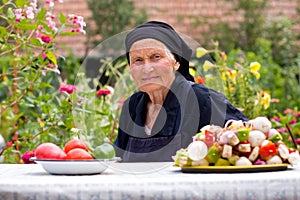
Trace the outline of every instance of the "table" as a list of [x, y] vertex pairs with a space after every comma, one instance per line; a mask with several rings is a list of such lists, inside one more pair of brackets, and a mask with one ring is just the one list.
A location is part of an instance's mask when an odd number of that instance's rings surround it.
[[216, 174], [198, 174], [182, 173], [179, 168], [174, 167], [172, 163], [115, 163], [101, 174], [72, 176], [48, 174], [39, 164], [0, 164], [0, 200], [65, 200], [69, 199], [84, 200], [113, 199], [133, 200], [138, 199], [144, 200], [169, 199], [177, 200], [181, 199], [192, 200], [210, 200], [208, 199], [221, 200], [229, 199], [236, 200], [273, 200], [278, 199], [295, 200], [300, 199], [300, 167], [296, 167], [283, 171], [252, 173]]

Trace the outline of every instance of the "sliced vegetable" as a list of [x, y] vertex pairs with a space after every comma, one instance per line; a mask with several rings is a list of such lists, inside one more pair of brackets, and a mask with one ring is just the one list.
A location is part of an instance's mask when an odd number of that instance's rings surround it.
[[221, 156], [219, 152], [217, 151], [216, 146], [213, 146], [209, 148], [206, 158], [209, 163], [211, 163], [215, 164], [220, 157]]
[[277, 155], [278, 152], [276, 146], [273, 142], [269, 141], [268, 143], [260, 147], [259, 153], [261, 158], [264, 160], [268, 160], [269, 159], [275, 155]]
[[248, 140], [249, 135], [250, 131], [250, 129], [248, 128], [242, 128], [244, 129], [239, 129], [237, 132], [237, 136], [240, 141], [243, 142], [247, 140]]
[[215, 166], [230, 166], [230, 164], [228, 160], [227, 159], [219, 158], [215, 164]]

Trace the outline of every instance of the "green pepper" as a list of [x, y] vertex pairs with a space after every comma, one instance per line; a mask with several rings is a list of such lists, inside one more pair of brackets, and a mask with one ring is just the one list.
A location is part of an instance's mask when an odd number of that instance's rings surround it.
[[236, 161], [240, 158], [238, 155], [234, 155], [228, 159], [229, 163], [233, 165], [235, 165]]
[[228, 160], [221, 158], [220, 158], [216, 161], [215, 166], [230, 166], [230, 162]]
[[220, 157], [221, 156], [219, 152], [217, 151], [216, 146], [213, 146], [209, 148], [206, 158], [209, 163], [211, 163], [215, 164]]
[[249, 136], [250, 130], [249, 128], [242, 128], [244, 129], [240, 129], [237, 131], [237, 135], [238, 139], [242, 142], [247, 140]]
[[279, 133], [277, 133], [275, 134], [269, 138], [268, 139], [268, 140], [273, 142], [274, 143], [279, 142], [277, 141], [283, 140], [283, 138], [281, 134]]

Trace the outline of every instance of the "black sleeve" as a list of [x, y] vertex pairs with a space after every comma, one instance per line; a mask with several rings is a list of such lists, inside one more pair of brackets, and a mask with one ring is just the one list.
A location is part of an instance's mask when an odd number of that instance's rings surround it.
[[128, 117], [128, 112], [126, 112], [129, 103], [129, 99], [124, 102], [119, 120], [118, 134], [115, 141], [114, 142], [113, 146], [114, 146], [116, 152], [116, 156], [121, 158], [127, 145], [129, 136], [125, 131], [127, 129], [128, 129], [129, 124], [128, 123], [127, 124], [128, 120], [126, 120], [129, 116]]

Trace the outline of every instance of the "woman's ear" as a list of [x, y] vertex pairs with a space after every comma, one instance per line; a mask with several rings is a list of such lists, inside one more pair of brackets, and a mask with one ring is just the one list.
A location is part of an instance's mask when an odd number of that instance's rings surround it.
[[178, 61], [177, 61], [176, 60], [173, 68], [176, 72], [179, 68], [180, 64]]

